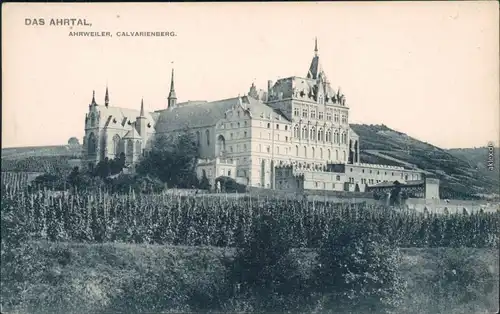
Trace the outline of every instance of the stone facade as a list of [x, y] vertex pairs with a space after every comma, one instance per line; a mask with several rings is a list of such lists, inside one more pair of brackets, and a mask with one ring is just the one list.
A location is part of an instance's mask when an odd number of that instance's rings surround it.
[[[145, 112], [143, 102], [139, 111], [111, 106], [107, 88], [104, 106], [98, 105], [93, 97], [85, 120], [84, 159], [87, 164], [94, 164], [106, 157], [113, 158], [123, 153], [129, 166], [135, 164], [148, 150], [155, 135], [172, 134], [188, 129], [195, 136], [201, 157], [198, 174], [205, 172], [210, 181], [223, 174], [234, 178], [239, 182], [255, 187], [291, 190], [310, 189], [323, 189], [343, 191], [364, 191], [366, 186], [397, 178], [406, 180], [422, 178], [420, 171], [380, 165], [360, 164], [359, 137], [349, 126], [349, 107], [345, 96], [339, 88], [332, 87], [321, 66], [316, 42], [312, 60], [305, 77], [291, 77], [280, 79], [276, 82], [268, 81], [267, 90], [259, 90], [253, 83], [247, 95], [212, 102], [202, 101], [192, 101], [177, 103], [173, 71], [166, 109], [153, 112]], [[336, 173], [332, 170], [343, 168], [343, 172]]]

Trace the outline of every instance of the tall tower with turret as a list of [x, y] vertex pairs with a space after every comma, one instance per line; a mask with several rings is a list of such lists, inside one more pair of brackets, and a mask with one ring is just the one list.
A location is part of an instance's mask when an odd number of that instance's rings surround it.
[[85, 158], [86, 165], [95, 165], [99, 161], [100, 155], [100, 136], [100, 113], [99, 106], [95, 99], [95, 92], [94, 90], [91, 102], [89, 105], [89, 111], [85, 117], [85, 135], [83, 139], [83, 154]]

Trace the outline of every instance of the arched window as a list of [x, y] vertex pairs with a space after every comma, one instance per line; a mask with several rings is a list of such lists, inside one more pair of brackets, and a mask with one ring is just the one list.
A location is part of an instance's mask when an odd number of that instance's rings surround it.
[[196, 139], [197, 143], [196, 141], [198, 148], [201, 144], [201, 136], [199, 131], [196, 131]]
[[347, 142], [347, 140], [345, 132], [342, 133], [341, 142], [342, 144], [346, 144]]
[[307, 139], [308, 135], [307, 137], [307, 127], [305, 126], [303, 126], [302, 131], [302, 137], [300, 138], [305, 139]]
[[304, 153], [304, 157], [308, 158], [307, 157], [307, 147], [305, 146], [303, 147]]
[[127, 155], [133, 155], [134, 145], [134, 143], [132, 139], [129, 139], [127, 142]]
[[97, 140], [95, 135], [93, 134], [95, 133], [90, 133], [88, 140], [88, 154], [95, 154], [97, 150]]
[[226, 146], [225, 139], [223, 135], [219, 135], [217, 139], [218, 152], [218, 156], [226, 151]]
[[205, 131], [206, 136], [206, 140], [207, 146], [210, 146], [210, 131], [208, 130]]
[[331, 151], [329, 148], [327, 152], [328, 160], [331, 160]]
[[326, 142], [330, 142], [329, 143], [332, 141], [331, 136], [331, 132], [329, 129], [326, 133]]
[[319, 151], [320, 153], [320, 154], [319, 158], [322, 159], [323, 159], [323, 151], [321, 147]]
[[295, 126], [294, 127], [294, 136], [295, 138], [299, 138], [299, 126], [297, 125]]
[[347, 152], [343, 151], [343, 161], [346, 161], [346, 153]]
[[315, 158], [315, 149], [316, 148], [312, 147], [312, 158]]
[[299, 148], [300, 147], [296, 146], [296, 156], [299, 156]]
[[315, 140], [316, 138], [316, 132], [315, 127], [312, 127], [310, 130], [310, 138], [311, 140]]
[[335, 158], [338, 162], [339, 158], [339, 154], [338, 150], [335, 150], [335, 155], [336, 153]]
[[92, 112], [90, 116], [90, 127], [95, 127], [96, 119], [96, 118], [93, 112]]
[[113, 151], [116, 156], [118, 156], [120, 152], [120, 136], [117, 134], [115, 134], [112, 139], [113, 143]]
[[339, 132], [336, 130], [334, 134], [334, 142], [337, 144], [339, 144], [340, 140], [339, 136]]
[[319, 128], [318, 133], [318, 141], [323, 141], [323, 135], [324, 133], [322, 128]]
[[138, 154], [142, 153], [141, 152], [141, 141], [139, 140], [137, 140], [136, 143], [135, 153]]

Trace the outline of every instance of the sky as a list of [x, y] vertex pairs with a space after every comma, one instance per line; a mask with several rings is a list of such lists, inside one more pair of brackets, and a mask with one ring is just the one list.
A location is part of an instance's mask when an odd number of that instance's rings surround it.
[[[320, 61], [333, 87], [341, 87], [350, 108], [350, 123], [383, 124], [423, 141], [445, 148], [486, 146], [491, 141], [498, 145], [500, 131], [499, 52], [499, 6], [497, 2], [448, 2], [240, 3], [12, 3], [2, 4], [2, 147], [53, 145], [63, 145], [74, 135], [82, 142], [85, 114], [95, 89], [97, 103], [103, 103], [106, 84], [109, 88], [110, 105], [139, 109], [142, 97], [147, 111], [165, 109], [169, 90], [171, 69], [175, 67], [175, 85], [178, 101], [223, 99], [246, 94], [253, 81], [260, 88], [266, 89], [267, 81], [292, 76], [306, 76], [313, 53], [315, 36], [318, 40]], [[173, 31], [176, 36], [162, 37], [118, 37], [115, 32], [132, 32], [138, 31]], [[92, 26], [49, 26], [50, 18], [83, 18]], [[70, 37], [70, 31], [110, 32], [113, 37]], [[26, 25], [26, 19], [45, 19], [45, 25]]]

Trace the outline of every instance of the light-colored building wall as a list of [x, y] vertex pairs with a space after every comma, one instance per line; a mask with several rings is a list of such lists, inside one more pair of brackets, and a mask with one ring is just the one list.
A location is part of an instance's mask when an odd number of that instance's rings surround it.
[[[128, 164], [135, 164], [150, 149], [155, 138], [164, 135], [173, 135], [188, 130], [196, 141], [202, 161], [199, 165], [198, 174], [205, 172], [210, 179], [227, 174], [241, 182], [256, 187], [298, 190], [302, 189], [364, 192], [366, 186], [385, 181], [395, 181], [416, 180], [421, 178], [420, 172], [396, 167], [377, 165], [361, 164], [359, 157], [359, 136], [349, 127], [349, 108], [344, 95], [339, 89], [332, 88], [320, 65], [316, 49], [306, 77], [290, 77], [268, 82], [267, 91], [257, 90], [253, 83], [247, 96], [210, 102], [204, 101], [190, 101], [178, 104], [174, 86], [173, 70], [167, 109], [154, 112], [145, 112], [141, 101], [141, 111], [109, 106], [109, 97], [106, 89], [105, 106], [98, 105], [93, 97], [85, 122], [84, 152], [85, 162], [95, 163], [104, 158], [114, 158], [124, 152]], [[345, 172], [339, 173], [313, 169], [324, 169], [329, 164], [345, 164]], [[276, 166], [293, 165], [292, 175], [277, 171]], [[230, 168], [224, 168], [225, 161], [230, 164]]]

